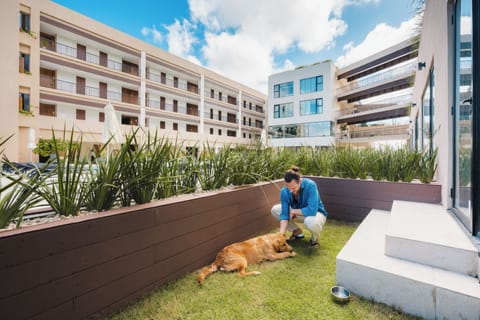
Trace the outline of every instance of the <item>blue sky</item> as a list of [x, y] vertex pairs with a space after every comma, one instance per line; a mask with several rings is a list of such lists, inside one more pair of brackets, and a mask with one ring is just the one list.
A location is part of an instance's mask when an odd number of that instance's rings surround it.
[[53, 0], [62, 5], [114, 28], [245, 84], [267, 94], [268, 75], [331, 58], [340, 68], [401, 41], [413, 35], [415, 8], [411, 0], [192, 0], [118, 0], [114, 1], [82, 0]]

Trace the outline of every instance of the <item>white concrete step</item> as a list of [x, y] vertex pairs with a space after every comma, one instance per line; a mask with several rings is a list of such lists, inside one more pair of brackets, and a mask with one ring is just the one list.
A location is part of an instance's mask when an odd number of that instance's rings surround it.
[[406, 313], [422, 317], [426, 319], [472, 319], [479, 320], [480, 310], [480, 285], [477, 278], [471, 277], [429, 266], [387, 256], [384, 252], [385, 244], [385, 235], [390, 218], [390, 212], [373, 210], [360, 225], [336, 258], [336, 283], [349, 289], [354, 294], [393, 306]]
[[477, 276], [478, 268], [478, 250], [469, 238], [464, 230], [450, 213], [445, 210], [441, 205], [402, 201], [394, 201], [391, 212], [390, 222], [387, 229], [385, 243], [385, 254], [393, 257], [407, 260], [471, 276]]

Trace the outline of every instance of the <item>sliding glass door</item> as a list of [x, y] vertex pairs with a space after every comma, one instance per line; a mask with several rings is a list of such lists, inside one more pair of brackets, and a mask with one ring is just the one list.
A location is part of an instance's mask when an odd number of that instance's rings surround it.
[[474, 183], [479, 180], [475, 178], [475, 171], [476, 165], [474, 159], [475, 151], [474, 116], [474, 109], [477, 93], [475, 89], [475, 64], [480, 62], [475, 60], [475, 41], [473, 34], [475, 22], [477, 23], [473, 16], [472, 0], [457, 0], [455, 5], [456, 17], [455, 69], [455, 100], [454, 117], [455, 125], [454, 150], [455, 168], [454, 173], [455, 177], [454, 184], [454, 210], [456, 214], [468, 230], [475, 234], [478, 230], [477, 215], [474, 214], [476, 205], [474, 201], [478, 201], [478, 197], [475, 197], [474, 189]]

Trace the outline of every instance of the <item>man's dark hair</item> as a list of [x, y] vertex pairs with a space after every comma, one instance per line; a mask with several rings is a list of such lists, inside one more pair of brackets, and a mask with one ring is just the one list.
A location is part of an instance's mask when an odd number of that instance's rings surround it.
[[300, 180], [299, 168], [295, 166], [292, 166], [290, 170], [288, 170], [285, 174], [284, 179], [286, 183], [290, 183], [292, 180], [296, 180], [298, 183]]

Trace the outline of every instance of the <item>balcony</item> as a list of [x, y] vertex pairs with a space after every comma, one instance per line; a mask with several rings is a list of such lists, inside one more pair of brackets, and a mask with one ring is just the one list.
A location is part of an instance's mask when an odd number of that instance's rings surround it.
[[411, 87], [417, 67], [416, 62], [414, 62], [404, 65], [382, 72], [353, 81], [342, 87], [337, 89], [337, 101], [343, 101], [347, 100], [349, 103], [390, 92], [399, 90]]
[[[78, 94], [77, 85], [76, 83], [68, 81], [56, 79], [52, 77], [44, 75], [40, 75], [40, 86], [46, 88], [56, 89], [57, 90], [74, 94]], [[100, 95], [101, 91], [100, 88], [85, 86], [85, 87], [81, 94], [84, 95], [98, 98], [102, 98]], [[122, 92], [108, 91], [107, 92], [106, 98], [111, 101], [115, 101], [122, 102]]]
[[355, 124], [363, 122], [374, 121], [395, 118], [410, 115], [411, 99], [411, 95], [409, 94], [364, 104], [360, 103], [351, 108], [343, 109], [337, 111], [337, 124], [343, 123], [350, 124]]
[[[138, 69], [136, 74], [134, 68], [126, 65], [122, 65], [122, 62], [115, 61], [107, 58], [105, 66], [102, 64], [102, 60], [99, 55], [87, 52], [84, 61], [97, 65], [103, 66], [113, 70], [131, 74], [134, 75], [138, 75]], [[40, 47], [57, 53], [66, 56], [73, 58], [78, 59], [77, 48], [72, 47], [41, 36], [40, 43]], [[82, 58], [78, 60], [83, 60]]]
[[198, 94], [198, 87], [197, 85], [190, 82], [181, 82], [176, 78], [167, 78], [166, 74], [162, 73], [163, 74], [159, 74], [149, 71], [148, 70], [146, 77], [147, 79], [157, 83], [163, 84], [168, 86], [186, 91], [196, 94]]
[[366, 127], [362, 127], [350, 128], [347, 132], [343, 131], [337, 131], [335, 137], [336, 135], [336, 141], [340, 143], [344, 142], [347, 143], [357, 141], [388, 140], [399, 139], [397, 140], [407, 139], [409, 134], [409, 124], [403, 125], [374, 126]]

